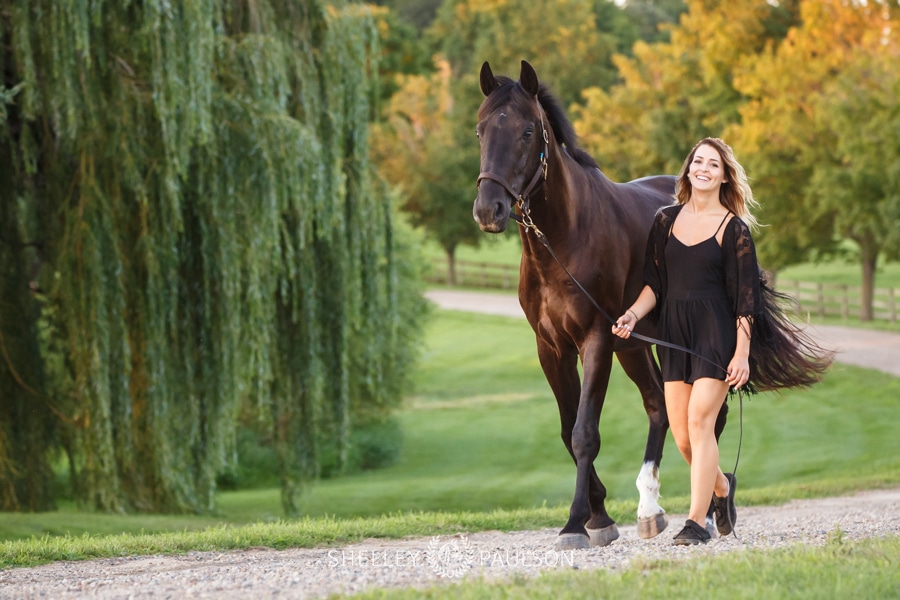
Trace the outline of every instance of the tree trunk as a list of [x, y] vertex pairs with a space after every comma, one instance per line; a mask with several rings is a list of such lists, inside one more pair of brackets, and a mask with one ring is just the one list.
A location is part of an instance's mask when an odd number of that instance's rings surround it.
[[447, 277], [447, 282], [449, 286], [457, 286], [455, 247], [451, 249], [445, 249], [447, 258], [447, 266], [448, 270]]

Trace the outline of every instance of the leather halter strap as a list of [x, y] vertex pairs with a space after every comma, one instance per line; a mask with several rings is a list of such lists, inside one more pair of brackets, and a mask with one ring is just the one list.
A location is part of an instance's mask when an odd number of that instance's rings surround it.
[[[545, 127], [543, 116], [544, 112], [536, 95], [535, 100], [537, 105], [540, 118], [544, 147], [540, 154], [540, 160], [538, 168], [531, 180], [523, 191], [517, 193], [506, 179], [490, 171], [484, 171], [480, 173], [476, 181], [476, 187], [480, 187], [481, 180], [488, 179], [497, 183], [504, 188], [524, 214], [528, 213], [530, 195], [537, 187], [542, 179], [546, 180], [548, 167], [549, 141], [549, 135]], [[521, 224], [523, 218], [513, 211], [510, 216]]]

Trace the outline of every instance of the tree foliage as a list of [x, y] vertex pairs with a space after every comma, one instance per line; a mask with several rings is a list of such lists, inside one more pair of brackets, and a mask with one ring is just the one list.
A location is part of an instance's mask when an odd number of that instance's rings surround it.
[[[478, 73], [482, 63], [487, 59], [498, 72], [517, 73], [521, 59], [528, 59], [539, 72], [553, 73], [553, 88], [565, 103], [573, 102], [585, 85], [609, 86], [615, 80], [616, 74], [611, 59], [617, 48], [617, 37], [606, 28], [621, 22], [597, 23], [597, 16], [604, 13], [591, 2], [583, 0], [445, 0], [427, 34], [442, 57], [450, 63], [453, 79], [462, 81], [465, 75]], [[612, 4], [606, 0], [597, 0], [596, 5]]]
[[896, 65], [900, 44], [896, 4], [830, 1], [802, 3], [801, 24], [791, 30], [784, 42], [741, 71], [735, 79], [748, 100], [741, 110], [743, 122], [732, 134], [750, 156], [749, 166], [758, 179], [756, 186], [764, 199], [764, 220], [772, 224], [761, 253], [775, 268], [812, 254], [827, 255], [835, 252], [842, 238], [855, 241], [863, 268], [864, 318], [871, 318], [871, 303], [875, 264], [881, 252], [889, 250], [896, 257], [896, 236], [890, 224], [898, 217], [890, 164], [896, 152]]
[[62, 451], [69, 457], [77, 499], [102, 510], [212, 511], [216, 476], [228, 459], [238, 408], [252, 405], [270, 424], [278, 452], [285, 510], [294, 512], [297, 495], [317, 473], [322, 439], [345, 456], [354, 404], [378, 413], [395, 404], [413, 351], [419, 302], [393, 222], [388, 194], [372, 179], [368, 159], [371, 76], [378, 46], [374, 22], [366, 7], [338, 0], [325, 2], [186, 0], [176, 3], [108, 3], [6, 0], [0, 13], [4, 109], [0, 139], [0, 219], [3, 274], [0, 321], [6, 359], [0, 370], [0, 498], [5, 509], [51, 507], [49, 461]]
[[574, 123], [585, 145], [611, 177], [622, 181], [654, 173], [677, 172], [689, 148], [698, 140], [709, 135], [720, 136], [726, 126], [739, 120], [738, 108], [743, 102], [742, 95], [734, 88], [732, 72], [737, 66], [753, 62], [758, 54], [785, 34], [786, 24], [792, 22], [794, 2], [780, 2], [777, 6], [763, 0], [737, 0], [728, 3], [687, 0], [687, 11], [681, 15], [679, 26], [668, 26], [671, 40], [653, 43], [640, 41], [635, 44], [632, 57], [618, 55], [614, 59], [623, 82], [607, 90], [593, 86], [583, 91], [583, 102], [573, 109]]
[[445, 249], [453, 278], [455, 249], [461, 244], [477, 245], [484, 239], [471, 218], [472, 187], [478, 172], [479, 147], [473, 135], [477, 110], [482, 98], [477, 79], [482, 62], [488, 60], [500, 71], [517, 72], [521, 58], [530, 59], [542, 72], [553, 73], [552, 85], [566, 102], [574, 100], [586, 84], [610, 86], [617, 76], [611, 58], [614, 52], [629, 49], [638, 29], [622, 9], [609, 0], [526, 1], [522, 0], [445, 0], [422, 39], [433, 51], [434, 69], [400, 72], [391, 86], [397, 90], [382, 111], [383, 122], [377, 130], [375, 158], [383, 175], [404, 194], [402, 204], [411, 221]]
[[408, 213], [412, 224], [425, 230], [444, 250], [448, 258], [451, 283], [455, 281], [454, 257], [456, 248], [462, 243], [477, 245], [482, 235], [471, 218], [473, 181], [478, 171], [478, 153], [472, 151], [470, 137], [474, 137], [474, 128], [460, 125], [471, 119], [478, 106], [474, 101], [455, 98], [451, 90], [450, 66], [446, 61], [438, 60], [436, 72], [430, 74], [399, 77], [399, 90], [386, 106], [382, 121], [376, 125], [373, 148], [381, 173], [390, 181], [397, 182], [402, 197], [401, 208]]

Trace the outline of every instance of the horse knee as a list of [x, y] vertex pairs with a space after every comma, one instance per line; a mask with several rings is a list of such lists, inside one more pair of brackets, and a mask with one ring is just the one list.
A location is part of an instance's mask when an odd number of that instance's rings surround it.
[[592, 462], [599, 452], [600, 444], [599, 430], [593, 428], [585, 428], [576, 426], [571, 438], [571, 446], [573, 454], [577, 460], [586, 459]]

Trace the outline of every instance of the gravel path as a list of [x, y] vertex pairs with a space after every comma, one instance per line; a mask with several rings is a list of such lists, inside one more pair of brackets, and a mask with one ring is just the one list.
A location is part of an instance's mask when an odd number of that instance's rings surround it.
[[[687, 516], [671, 515], [669, 529], [653, 540], [638, 540], [634, 525], [621, 527], [621, 537], [607, 548], [560, 552], [554, 549], [557, 530], [493, 532], [398, 540], [370, 540], [337, 548], [276, 550], [258, 549], [228, 552], [192, 552], [182, 556], [142, 556], [86, 561], [59, 562], [38, 567], [0, 571], [0, 599], [59, 598], [204, 598], [252, 600], [258, 598], [319, 598], [334, 593], [351, 593], [378, 587], [421, 587], [447, 583], [470, 577], [501, 578], [516, 574], [530, 576], [546, 571], [595, 568], [622, 569], [635, 559], [691, 558], [756, 548], [777, 548], [792, 544], [821, 545], [839, 530], [845, 539], [900, 535], [900, 489], [866, 492], [851, 496], [791, 502], [777, 507], [741, 507], [739, 488], [737, 535], [713, 540], [707, 547], [673, 547], [671, 539]], [[839, 350], [838, 361], [873, 367], [900, 376], [900, 336], [838, 327], [817, 327], [815, 331], [824, 344]], [[514, 296], [449, 292], [429, 292], [429, 297], [443, 307], [519, 317], [523, 316]]]
[[334, 593], [353, 593], [376, 587], [421, 587], [453, 582], [468, 577], [500, 578], [518, 574], [530, 576], [543, 572], [576, 569], [622, 569], [635, 559], [684, 559], [759, 548], [777, 548], [792, 544], [822, 545], [839, 530], [844, 539], [900, 535], [900, 489], [860, 493], [853, 496], [789, 502], [780, 507], [738, 507], [737, 536], [719, 538], [702, 547], [675, 547], [670, 540], [687, 516], [673, 515], [667, 530], [652, 540], [638, 540], [635, 526], [622, 526], [620, 539], [605, 548], [559, 552], [554, 550], [556, 530], [501, 532], [395, 540], [371, 540], [339, 548], [275, 550], [258, 549], [220, 553], [194, 552], [181, 556], [140, 556], [112, 559], [55, 563], [33, 568], [14, 569], [0, 572], [0, 598], [106, 599], [121, 598], [207, 598], [248, 600], [258, 598], [318, 598]]

